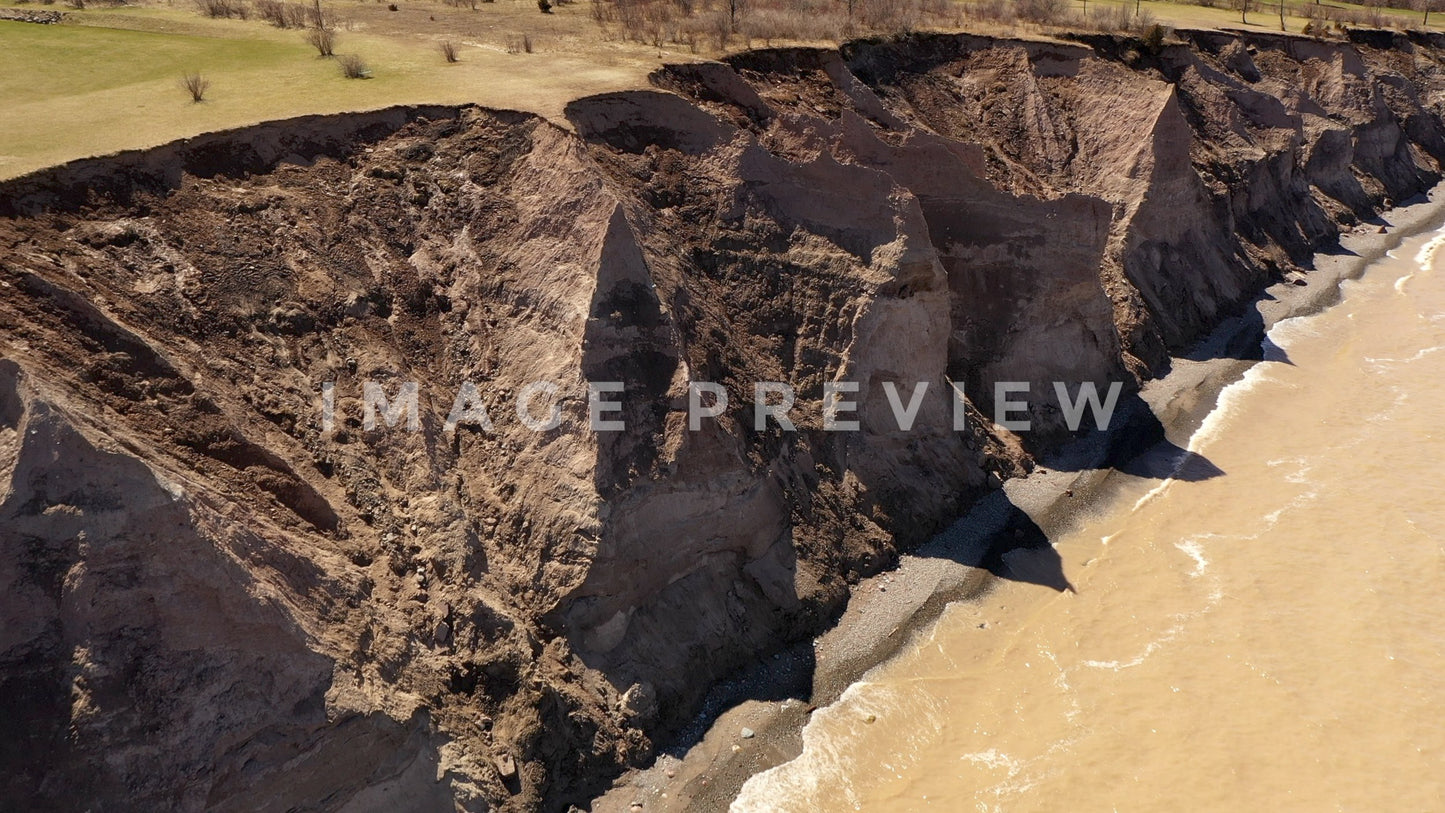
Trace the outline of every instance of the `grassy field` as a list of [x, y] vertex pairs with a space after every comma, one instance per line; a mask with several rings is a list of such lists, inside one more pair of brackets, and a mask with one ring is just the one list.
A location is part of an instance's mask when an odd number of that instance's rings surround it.
[[[1141, 3], [1154, 17], [1171, 26], [1181, 28], [1228, 28], [1265, 31], [1280, 31], [1278, 3], [1270, 2], [1253, 6], [1247, 15], [1248, 23], [1242, 23], [1239, 10], [1225, 7], [1214, 8], [1175, 2], [1153, 1]], [[1298, 34], [1310, 19], [1304, 13], [1312, 7], [1318, 9], [1330, 8], [1362, 13], [1368, 10], [1362, 5], [1337, 2], [1286, 2], [1286, 30]], [[1385, 24], [1413, 28], [1422, 28], [1422, 15], [1417, 12], [1388, 9], [1379, 9]], [[1436, 19], [1432, 18], [1432, 29], [1437, 28]], [[1445, 17], [1438, 17], [1439, 22], [1445, 23]]]
[[[135, 9], [71, 12], [75, 23], [44, 25], [0, 21], [0, 177], [10, 177], [73, 158], [159, 144], [185, 136], [288, 116], [378, 108], [395, 104], [474, 102], [559, 117], [564, 103], [580, 95], [638, 86], [661, 61], [657, 50], [598, 41], [585, 48], [569, 48], [569, 22], [594, 26], [591, 20], [544, 19], [529, 1], [528, 29], [499, 23], [494, 37], [483, 31], [464, 32], [456, 40], [460, 61], [448, 65], [437, 47], [444, 35], [421, 32], [407, 36], [358, 25], [339, 31], [337, 53], [361, 55], [373, 72], [370, 80], [346, 80], [334, 59], [321, 59], [296, 30], [278, 30], [258, 21], [210, 20], [187, 9]], [[212, 82], [205, 101], [196, 105], [178, 84], [183, 73], [198, 71]], [[526, 32], [535, 52], [507, 54], [505, 42]], [[457, 11], [438, 3], [428, 17]], [[664, 60], [682, 59], [687, 55], [666, 52]], [[587, 14], [575, 6], [563, 13]]]
[[[397, 12], [378, 2], [341, 2], [334, 5], [339, 34], [337, 54], [359, 54], [372, 69], [372, 79], [344, 79], [335, 60], [318, 57], [299, 31], [277, 29], [259, 20], [207, 19], [188, 0], [174, 0], [176, 4], [66, 10], [67, 22], [56, 26], [0, 21], [0, 177], [10, 177], [75, 158], [155, 145], [194, 134], [296, 115], [370, 109], [405, 103], [474, 103], [535, 112], [559, 120], [565, 102], [586, 94], [642, 86], [649, 72], [663, 62], [709, 57], [707, 46], [654, 46], [603, 35], [585, 2], [558, 6], [554, 14], [540, 15], [533, 0], [498, 0], [470, 10], [430, 0], [399, 3]], [[1148, 0], [1141, 7], [1165, 24], [1181, 27], [1240, 27], [1278, 31], [1280, 21], [1272, 5], [1250, 12], [1248, 26], [1241, 26], [1238, 11]], [[1038, 26], [969, 20], [967, 5], [958, 7], [966, 27], [991, 33], [1038, 34]], [[205, 102], [194, 104], [178, 83], [187, 72], [199, 72], [211, 81]], [[443, 39], [456, 43], [461, 61], [449, 65], [438, 50]], [[1288, 29], [1297, 32], [1305, 23], [1300, 4], [1289, 4]], [[1399, 24], [1419, 25], [1419, 14], [1389, 12]], [[508, 53], [524, 35], [531, 41], [534, 53]], [[1120, 0], [1093, 0], [1087, 4], [1091, 12]], [[1070, 0], [1076, 12], [1085, 8], [1082, 0]]]

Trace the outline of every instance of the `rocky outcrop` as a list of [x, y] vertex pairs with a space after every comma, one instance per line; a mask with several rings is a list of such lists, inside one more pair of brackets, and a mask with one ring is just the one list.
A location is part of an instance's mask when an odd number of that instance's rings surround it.
[[[1092, 37], [1073, 44], [937, 35], [755, 53], [658, 71], [654, 89], [581, 99], [566, 108], [571, 130], [527, 115], [466, 108], [411, 108], [272, 124], [38, 173], [0, 186], [0, 565], [6, 806], [381, 809], [420, 799], [467, 808], [557, 809], [585, 799], [689, 716], [712, 680], [819, 630], [847, 601], [848, 586], [958, 516], [982, 493], [1067, 437], [1051, 382], [1140, 383], [1249, 297], [1352, 225], [1436, 182], [1444, 153], [1438, 50], [1407, 39], [1356, 45], [1185, 31], [1184, 42], [1151, 51], [1142, 42]], [[366, 381], [396, 403], [406, 381], [420, 382], [416, 432], [363, 420]], [[991, 423], [993, 385], [1027, 381], [1035, 431], [1021, 438]], [[753, 382], [789, 382], [795, 390], [794, 431], [753, 421]], [[537, 431], [518, 414], [518, 400], [535, 380], [557, 384], [558, 425]], [[824, 385], [856, 381], [858, 432], [824, 429]], [[617, 408], [622, 431], [588, 430], [589, 390], [622, 381]], [[689, 430], [689, 384], [723, 384], [728, 408]], [[490, 425], [446, 426], [460, 394], [485, 406]], [[910, 431], [897, 427], [892, 398], [907, 402], [926, 381]], [[967, 429], [955, 428], [954, 384], [966, 392]], [[553, 398], [543, 393], [527, 416], [542, 419]]]

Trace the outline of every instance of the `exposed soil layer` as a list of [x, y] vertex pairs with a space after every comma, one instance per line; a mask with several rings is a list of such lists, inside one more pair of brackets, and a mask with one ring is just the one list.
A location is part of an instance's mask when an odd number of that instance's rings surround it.
[[[1188, 32], [1155, 53], [1136, 41], [1095, 37], [1073, 45], [932, 34], [825, 50], [772, 50], [658, 71], [653, 89], [580, 99], [567, 108], [574, 132], [525, 114], [462, 108], [415, 108], [283, 122], [60, 167], [0, 185], [0, 660], [0, 806], [22, 809], [543, 808], [582, 804], [686, 722], [713, 681], [818, 632], [840, 613], [857, 578], [886, 567], [1069, 436], [1051, 382], [1139, 385], [1267, 284], [1297, 274], [1345, 228], [1435, 184], [1445, 155], [1440, 49], [1384, 35], [1350, 44]], [[418, 432], [362, 424], [363, 382], [421, 382]], [[997, 381], [1030, 382], [1033, 432], [1017, 437], [987, 422]], [[539, 433], [523, 426], [513, 404], [538, 379], [560, 385], [561, 426]], [[753, 425], [753, 381], [791, 382], [795, 431]], [[858, 381], [858, 432], [823, 431], [823, 385]], [[621, 380], [623, 432], [587, 430], [587, 386]], [[688, 431], [688, 384], [694, 380], [725, 384], [732, 399], [722, 418]], [[463, 382], [474, 382], [494, 425], [448, 431], [443, 423]], [[898, 431], [885, 383], [907, 401], [918, 381], [929, 382], [911, 432]], [[950, 381], [970, 394], [968, 429], [955, 431]], [[322, 426], [322, 382], [334, 382], [336, 424]]]

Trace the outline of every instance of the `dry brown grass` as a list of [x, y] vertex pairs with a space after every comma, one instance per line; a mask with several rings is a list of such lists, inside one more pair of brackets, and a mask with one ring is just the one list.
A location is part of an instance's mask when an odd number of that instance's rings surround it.
[[924, 27], [956, 27], [963, 17], [963, 5], [949, 0], [751, 0], [591, 0], [591, 15], [608, 38], [660, 48], [682, 46], [695, 53], [702, 43], [718, 51], [784, 42], [837, 42], [856, 36], [872, 34], [895, 34]]
[[248, 19], [250, 15], [250, 7], [246, 0], [197, 0], [197, 4], [203, 14], [214, 19], [234, 18], [244, 20]]
[[255, 9], [257, 16], [278, 28], [289, 29], [298, 29], [307, 27], [309, 12], [306, 6], [281, 0], [256, 0]]

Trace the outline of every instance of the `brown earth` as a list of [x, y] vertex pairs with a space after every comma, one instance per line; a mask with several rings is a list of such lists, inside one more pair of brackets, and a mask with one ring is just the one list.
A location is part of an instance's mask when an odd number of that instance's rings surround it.
[[[461, 107], [410, 108], [278, 123], [60, 167], [0, 185], [0, 709], [0, 805], [22, 809], [559, 809], [586, 801], [685, 724], [714, 680], [822, 630], [846, 605], [851, 583], [890, 564], [1067, 437], [1048, 382], [1128, 380], [1131, 391], [1267, 283], [1297, 271], [1348, 226], [1434, 185], [1445, 157], [1440, 43], [1364, 34], [1355, 44], [1190, 32], [1154, 53], [1138, 41], [1093, 37], [1072, 45], [937, 34], [848, 44], [840, 50], [769, 50], [658, 71], [654, 89], [579, 99], [566, 109], [575, 133], [530, 115]], [[968, 431], [953, 431], [947, 382], [960, 382], [988, 413], [995, 381], [1031, 381], [1036, 432], [1018, 439], [972, 412]], [[420, 432], [361, 426], [362, 380], [422, 382]], [[792, 382], [798, 432], [752, 428], [752, 381]], [[517, 392], [536, 379], [561, 385], [562, 426], [533, 433], [514, 414]], [[859, 381], [859, 433], [821, 431], [822, 385]], [[588, 383], [624, 380], [624, 432], [586, 430]], [[725, 383], [733, 401], [723, 419], [686, 431], [689, 381]], [[894, 428], [883, 382], [930, 382], [914, 432]], [[476, 382], [495, 428], [442, 427], [462, 382]], [[321, 383], [336, 381], [338, 424], [321, 429]]]

